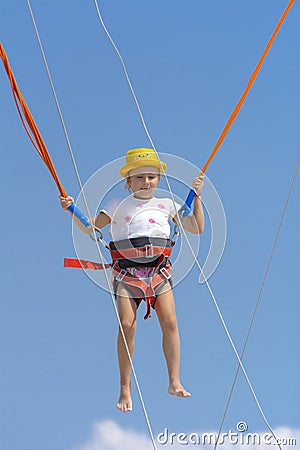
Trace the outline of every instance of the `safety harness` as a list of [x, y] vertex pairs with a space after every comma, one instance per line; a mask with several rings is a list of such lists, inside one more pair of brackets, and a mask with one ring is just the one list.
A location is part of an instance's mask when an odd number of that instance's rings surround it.
[[[135, 238], [123, 240], [115, 242], [110, 242], [109, 246], [112, 259], [112, 264], [111, 268], [114, 279], [113, 283], [115, 295], [116, 295], [119, 283], [125, 284], [126, 289], [132, 294], [138, 305], [143, 299], [146, 303], [146, 312], [144, 319], [151, 317], [151, 305], [153, 308], [157, 296], [165, 284], [172, 279], [170, 271], [171, 264], [169, 259], [172, 251], [172, 243], [169, 239], [157, 238], [142, 238]], [[129, 270], [134, 267], [151, 269], [146, 276], [137, 276], [134, 270], [134, 274]]]
[[[117, 241], [112, 241], [106, 245], [110, 252], [112, 260], [111, 264], [101, 264], [88, 261], [71, 258], [64, 258], [64, 266], [68, 267], [89, 269], [96, 270], [107, 268], [111, 268], [113, 277], [113, 284], [115, 296], [117, 294], [118, 287], [121, 282], [139, 305], [143, 299], [146, 303], [146, 312], [144, 319], [151, 317], [151, 307], [154, 307], [157, 296], [165, 284], [171, 281], [171, 264], [169, 259], [171, 255], [175, 240], [160, 238], [139, 237]], [[146, 268], [151, 270], [147, 271], [147, 276], [138, 276], [129, 269], [134, 268]]]

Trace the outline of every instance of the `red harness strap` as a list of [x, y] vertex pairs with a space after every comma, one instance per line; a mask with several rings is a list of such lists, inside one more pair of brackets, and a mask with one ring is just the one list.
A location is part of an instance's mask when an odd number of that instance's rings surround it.
[[96, 270], [109, 269], [111, 268], [111, 264], [104, 264], [85, 260], [74, 258], [64, 258], [64, 267], [67, 268], [82, 268], [88, 270]]
[[168, 247], [156, 246], [150, 244], [142, 247], [133, 247], [122, 249], [116, 250], [110, 249], [111, 256], [114, 264], [118, 259], [129, 259], [133, 260], [137, 258], [150, 258], [161, 255], [168, 257], [170, 257], [172, 251], [172, 247]]

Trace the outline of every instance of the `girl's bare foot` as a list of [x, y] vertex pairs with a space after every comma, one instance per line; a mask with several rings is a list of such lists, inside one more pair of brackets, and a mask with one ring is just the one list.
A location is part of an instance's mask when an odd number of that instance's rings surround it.
[[187, 398], [191, 396], [191, 393], [190, 393], [184, 389], [182, 385], [178, 382], [179, 383], [173, 383], [169, 385], [168, 392], [170, 395], [174, 395], [183, 398]]
[[121, 387], [119, 400], [117, 404], [117, 408], [121, 411], [124, 412], [128, 412], [132, 411], [132, 406], [131, 391], [131, 387], [126, 385], [122, 385]]

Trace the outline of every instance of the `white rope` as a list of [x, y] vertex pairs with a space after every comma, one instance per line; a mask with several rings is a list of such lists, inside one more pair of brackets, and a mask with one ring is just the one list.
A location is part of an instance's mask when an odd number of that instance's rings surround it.
[[118, 322], [123, 341], [130, 364], [134, 380], [140, 401], [147, 426], [154, 450], [158, 450], [157, 449], [151, 426], [146, 408], [132, 359], [130, 353], [125, 335], [118, 311], [112, 287], [109, 279], [108, 272], [104, 265], [105, 261], [99, 246], [94, 226], [93, 225], [92, 220], [84, 190], [79, 173], [75, 158], [70, 141], [63, 117], [54, 85], [49, 68], [36, 23], [31, 6], [30, 1], [26, 0], [37, 38], [44, 62], [51, 87], [62, 126], [71, 158], [85, 206], [89, 220], [92, 226], [93, 237], [97, 246], [98, 255], [101, 262], [102, 263], [106, 281], [110, 294], [113, 306]]
[[[296, 167], [284, 206], [276, 233], [275, 237], [266, 267], [261, 285], [259, 291], [258, 296], [252, 316], [250, 322], [245, 340], [243, 346], [241, 354], [240, 359], [243, 360], [244, 355], [253, 324], [257, 310], [259, 305], [266, 280], [270, 267], [277, 243], [281, 229], [288, 205], [294, 185], [296, 177], [300, 162], [299, 158]], [[226, 404], [221, 423], [219, 429], [216, 441], [214, 446], [214, 450], [216, 450], [218, 445], [219, 440], [227, 413], [232, 396], [239, 372], [240, 364], [238, 364], [234, 377], [233, 381]]]
[[[193, 250], [190, 242], [182, 224], [181, 218], [179, 218], [179, 225], [196, 264], [203, 278], [220, 319], [228, 339], [238, 361], [240, 367], [244, 375], [253, 397], [263, 419], [267, 427], [275, 439], [279, 448], [281, 449], [275, 434], [268, 421], [264, 413], [253, 388], [232, 339], [212, 290], [196, 256]], [[158, 153], [149, 132], [138, 101], [131, 82], [123, 59], [115, 43], [106, 27], [101, 14], [97, 0], [93, 0], [97, 11], [98, 17], [104, 30], [116, 53], [120, 61], [128, 84], [138, 111], [145, 132], [160, 163], [161, 169], [165, 176], [167, 186], [174, 205], [175, 203], [174, 196], [167, 175], [164, 170]]]
[[182, 231], [188, 243], [189, 248], [195, 260], [195, 264], [196, 264], [203, 278], [215, 307], [224, 329], [227, 337], [233, 350], [236, 357], [239, 365], [244, 375], [246, 381], [263, 420], [277, 443], [278, 443], [278, 447], [282, 450], [279, 444], [275, 434], [271, 426], [268, 421], [266, 416], [259, 401], [252, 385], [239, 355], [230, 334], [222, 314], [220, 308], [206, 277], [198, 260], [190, 244], [186, 235], [185, 230]]

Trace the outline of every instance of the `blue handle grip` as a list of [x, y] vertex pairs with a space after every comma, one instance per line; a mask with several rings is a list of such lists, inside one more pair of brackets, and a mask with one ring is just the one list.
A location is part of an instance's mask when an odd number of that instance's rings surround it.
[[185, 202], [186, 205], [190, 208], [191, 208], [193, 200], [194, 200], [195, 195], [196, 195], [194, 190], [192, 188], [189, 193]]
[[87, 227], [90, 226], [90, 223], [88, 218], [76, 207], [74, 203], [73, 203], [69, 206], [68, 210], [70, 210], [74, 216], [80, 220], [83, 225]]
[[185, 204], [181, 207], [180, 212], [180, 213], [184, 218], [192, 212], [191, 209], [192, 203], [196, 194], [195, 195], [195, 191], [192, 189], [191, 189], [186, 199]]

